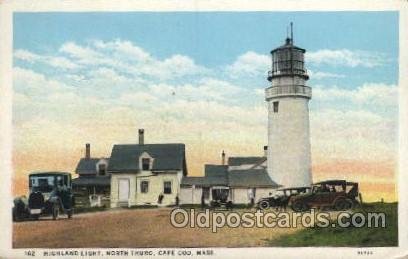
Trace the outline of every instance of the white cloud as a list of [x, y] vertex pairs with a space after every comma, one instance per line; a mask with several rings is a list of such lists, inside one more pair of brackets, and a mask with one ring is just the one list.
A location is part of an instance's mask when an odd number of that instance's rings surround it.
[[394, 158], [397, 150], [396, 143], [397, 138], [396, 129], [396, 121], [391, 118], [386, 118], [376, 113], [365, 110], [354, 110], [342, 111], [334, 109], [325, 109], [311, 112], [311, 131], [312, 149], [315, 154], [320, 157], [339, 159], [351, 159], [374, 160], [382, 161]]
[[[73, 142], [79, 132], [85, 132], [81, 135], [91, 135], [95, 140], [108, 138], [113, 143], [120, 143], [125, 133], [137, 127], [143, 126], [166, 138], [170, 135], [182, 134], [196, 138], [204, 132], [219, 133], [233, 143], [256, 135], [259, 141], [265, 141], [266, 134], [267, 111], [263, 99], [264, 87], [239, 87], [234, 76], [251, 79], [263, 74], [270, 68], [270, 57], [250, 51], [238, 57], [233, 64], [220, 68], [220, 72], [200, 66], [190, 57], [178, 54], [159, 59], [140, 47], [128, 41], [115, 40], [106, 42], [96, 40], [85, 46], [71, 42], [64, 44], [54, 56], [41, 55], [23, 50], [15, 51], [15, 58], [28, 63], [40, 62], [69, 69], [66, 73], [58, 73], [57, 77], [26, 69], [14, 67], [15, 106], [18, 110], [15, 123], [25, 122], [24, 127], [30, 127], [29, 120], [33, 119], [33, 125], [38, 128], [35, 115], [41, 114], [47, 119], [41, 122], [41, 127], [46, 127], [47, 121], [54, 123], [52, 127], [57, 128], [56, 124], [70, 122]], [[336, 103], [332, 106], [320, 105], [318, 110], [311, 110], [311, 127], [314, 152], [336, 157], [367, 157], [382, 154], [391, 154], [395, 124], [394, 118], [387, 118], [375, 109], [397, 107], [397, 86], [375, 83], [367, 83], [356, 89], [345, 89], [337, 87], [313, 87], [313, 103]], [[343, 75], [320, 71], [311, 73], [312, 78], [341, 78]], [[338, 59], [339, 64], [351, 66], [362, 66], [362, 61], [349, 61], [353, 56]], [[328, 53], [311, 55], [315, 63], [326, 64], [322, 57]], [[340, 103], [349, 105], [346, 110], [337, 110], [334, 106]], [[377, 149], [373, 154], [366, 151], [371, 149]], [[233, 77], [224, 77], [226, 72], [230, 73]], [[331, 57], [337, 57], [338, 53]]]
[[121, 54], [120, 56], [123, 57], [130, 59], [141, 60], [139, 61], [144, 61], [148, 60], [152, 58], [151, 55], [141, 48], [135, 45], [129, 41], [116, 40], [114, 41], [107, 42], [101, 41], [95, 41], [94, 44], [95, 47], [100, 50], [107, 50], [116, 53], [116, 55]]
[[33, 53], [29, 51], [20, 49], [19, 49], [14, 52], [14, 57], [21, 60], [31, 63], [32, 63], [41, 59], [41, 56]]
[[96, 66], [105, 66], [140, 77], [148, 77], [157, 80], [166, 80], [178, 78], [185, 76], [201, 74], [208, 74], [210, 70], [198, 65], [189, 57], [178, 54], [176, 54], [162, 60], [155, 58], [148, 52], [128, 41], [116, 40], [107, 42], [101, 41], [93, 41], [89, 46], [82, 46], [72, 42], [65, 43], [60, 49], [61, 52], [67, 54], [78, 63]]
[[355, 104], [367, 104], [385, 106], [398, 106], [398, 89], [396, 85], [390, 85], [379, 83], [366, 83], [361, 86], [355, 89], [347, 89], [336, 87], [332, 87], [318, 86], [313, 88], [313, 94], [314, 98], [318, 101], [346, 101], [351, 102]]
[[31, 94], [45, 96], [48, 94], [58, 91], [69, 91], [74, 90], [70, 86], [65, 84], [62, 82], [48, 78], [44, 75], [30, 70], [17, 67], [14, 67], [13, 72], [13, 80], [14, 84], [13, 85], [14, 89], [20, 92], [27, 94]]
[[76, 62], [83, 64], [98, 64], [103, 63], [103, 57], [97, 52], [88, 47], [84, 47], [80, 46], [73, 42], [67, 42], [60, 47], [59, 51], [70, 56], [71, 58], [75, 59]]
[[356, 51], [347, 49], [332, 50], [328, 49], [323, 49], [313, 52], [306, 52], [305, 58], [307, 63], [311, 63], [317, 65], [331, 65], [340, 66], [355, 67], [359, 66], [366, 67], [370, 68], [380, 66], [387, 62], [386, 56], [382, 53], [377, 53], [365, 51], [357, 50]]
[[262, 55], [252, 51], [250, 51], [243, 54], [237, 58], [235, 62], [231, 65], [227, 66], [226, 71], [231, 77], [248, 76], [255, 76], [261, 74], [265, 74], [270, 69], [271, 63], [270, 58], [266, 55]]
[[311, 79], [315, 79], [317, 80], [327, 78], [343, 78], [346, 76], [344, 75], [335, 73], [323, 72], [319, 71], [315, 72], [311, 70], [308, 70], [308, 75], [309, 75]]
[[14, 57], [19, 60], [31, 63], [35, 63], [36, 62], [44, 64], [55, 68], [68, 69], [68, 70], [75, 69], [79, 68], [79, 66], [65, 57], [52, 56], [44, 55], [40, 55], [24, 50], [19, 49], [14, 52]]
[[68, 59], [63, 57], [49, 57], [45, 62], [54, 67], [57, 67], [65, 69], [75, 69], [79, 68], [79, 66]]

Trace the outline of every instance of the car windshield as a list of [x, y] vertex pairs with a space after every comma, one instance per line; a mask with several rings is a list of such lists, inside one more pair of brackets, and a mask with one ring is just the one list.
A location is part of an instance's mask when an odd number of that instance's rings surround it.
[[312, 188], [312, 192], [314, 193], [321, 192], [321, 188], [322, 189], [320, 185], [314, 185]]
[[274, 196], [278, 197], [285, 196], [285, 192], [283, 190], [279, 190], [277, 191], [276, 191]]
[[30, 176], [30, 179], [29, 186], [32, 192], [38, 191], [43, 192], [50, 192], [54, 189], [55, 183], [55, 176]]

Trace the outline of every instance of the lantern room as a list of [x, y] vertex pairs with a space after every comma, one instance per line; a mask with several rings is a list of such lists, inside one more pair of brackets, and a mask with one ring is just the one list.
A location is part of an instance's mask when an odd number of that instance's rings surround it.
[[305, 49], [300, 48], [294, 45], [293, 44], [293, 33], [291, 33], [291, 38], [287, 37], [284, 45], [275, 49], [271, 51], [272, 62], [272, 69], [268, 73], [268, 79], [270, 82], [274, 78], [284, 76], [300, 76], [307, 80], [308, 78], [307, 71], [304, 66], [304, 57]]

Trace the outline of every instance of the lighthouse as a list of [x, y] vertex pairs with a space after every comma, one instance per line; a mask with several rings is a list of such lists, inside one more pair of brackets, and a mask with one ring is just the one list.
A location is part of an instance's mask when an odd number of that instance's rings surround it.
[[310, 138], [309, 115], [309, 101], [312, 96], [312, 89], [305, 84], [309, 78], [304, 65], [304, 58], [305, 50], [294, 45], [293, 34], [293, 27], [291, 22], [290, 35], [286, 39], [283, 45], [271, 51], [271, 71], [268, 72], [268, 81], [270, 81], [270, 86], [265, 89], [265, 98], [268, 105], [268, 139], [267, 168], [269, 176], [277, 183], [286, 187], [295, 187], [310, 186], [312, 182], [311, 169], [311, 155]]

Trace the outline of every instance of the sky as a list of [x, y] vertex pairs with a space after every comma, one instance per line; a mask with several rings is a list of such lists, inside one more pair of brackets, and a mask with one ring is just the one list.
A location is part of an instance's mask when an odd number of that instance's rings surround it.
[[14, 56], [13, 104], [15, 193], [26, 192], [26, 176], [30, 171], [59, 170], [73, 172], [79, 159], [83, 156], [85, 143], [91, 143], [91, 154], [97, 157], [108, 157], [114, 144], [137, 143], [137, 128], [145, 128], [146, 143], [186, 143], [189, 175], [203, 175], [204, 163], [219, 163], [222, 150], [229, 156], [244, 155], [261, 155], [267, 142], [267, 113], [263, 90], [269, 86], [266, 76], [270, 66], [270, 51], [284, 43], [289, 23], [294, 22], [294, 44], [306, 49], [306, 67], [310, 76], [308, 84], [314, 90], [310, 108], [313, 180], [341, 178], [359, 182], [364, 195], [369, 200], [395, 200], [398, 110], [398, 12], [185, 12], [59, 13], [15, 13], [13, 18], [14, 34], [13, 40]]

